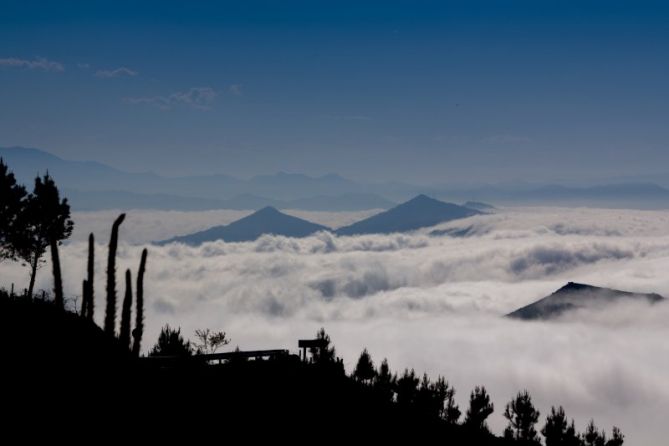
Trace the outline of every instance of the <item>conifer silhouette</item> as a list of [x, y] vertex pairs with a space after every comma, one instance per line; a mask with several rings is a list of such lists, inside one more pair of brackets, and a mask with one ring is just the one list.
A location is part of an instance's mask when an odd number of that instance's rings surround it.
[[541, 431], [541, 433], [545, 438], [546, 446], [580, 446], [580, 440], [579, 435], [576, 431], [573, 419], [569, 425], [562, 405], [557, 410], [552, 406], [551, 411], [547, 417], [544, 426]]
[[507, 404], [504, 412], [504, 416], [509, 423], [504, 432], [505, 439], [510, 440], [514, 440], [520, 444], [530, 446], [540, 446], [541, 444], [538, 434], [534, 426], [538, 421], [540, 413], [533, 405], [529, 394], [526, 390], [522, 392], [519, 392], [515, 398]]
[[369, 353], [365, 347], [359, 358], [353, 374], [354, 377], [364, 383], [368, 383], [375, 377], [376, 373], [373, 362]]
[[485, 387], [476, 386], [470, 395], [469, 407], [466, 413], [464, 423], [469, 429], [481, 432], [489, 432], [486, 420], [494, 411], [494, 405], [490, 400], [490, 398], [486, 391]]

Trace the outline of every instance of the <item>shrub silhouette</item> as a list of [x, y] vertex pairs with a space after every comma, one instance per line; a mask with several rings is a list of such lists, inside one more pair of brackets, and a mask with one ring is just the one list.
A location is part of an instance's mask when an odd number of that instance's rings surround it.
[[120, 214], [113, 224], [109, 243], [107, 273], [106, 297], [107, 297], [105, 318], [104, 325], [104, 331], [111, 336], [115, 336], [116, 314], [116, 284], [115, 275], [116, 269], [115, 265], [118, 240], [118, 233], [119, 227], [123, 222], [125, 218], [125, 214]]
[[172, 356], [183, 357], [190, 356], [194, 353], [189, 341], [184, 340], [181, 334], [180, 328], [172, 329], [169, 325], [165, 325], [161, 330], [159, 337], [157, 342], [151, 350], [148, 356]]
[[206, 329], [199, 329], [195, 330], [195, 336], [197, 340], [194, 344], [195, 351], [199, 354], [211, 354], [216, 352], [221, 347], [230, 343], [230, 339], [227, 338], [226, 333], [222, 331], [214, 332], [208, 328]]

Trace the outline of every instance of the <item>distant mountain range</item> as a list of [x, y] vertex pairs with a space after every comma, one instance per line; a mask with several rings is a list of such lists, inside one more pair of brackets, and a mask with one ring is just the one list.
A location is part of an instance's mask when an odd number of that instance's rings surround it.
[[655, 294], [646, 294], [627, 292], [612, 289], [596, 287], [590, 285], [570, 282], [552, 294], [531, 304], [521, 308], [507, 315], [509, 317], [527, 320], [533, 320], [540, 319], [544, 320], [556, 318], [568, 312], [580, 309], [603, 309], [612, 304], [626, 300], [633, 301], [643, 301], [651, 304], [666, 300], [662, 296]]
[[387, 211], [334, 231], [327, 227], [285, 214], [272, 207], [266, 207], [250, 215], [225, 226], [218, 226], [192, 234], [172, 238], [158, 243], [163, 244], [174, 242], [184, 243], [190, 245], [198, 245], [205, 242], [223, 240], [229, 242], [252, 241], [265, 234], [283, 235], [289, 237], [304, 237], [319, 231], [329, 231], [341, 235], [405, 232], [435, 225], [447, 221], [479, 214], [479, 211], [448, 203], [444, 203], [429, 197], [422, 195], [414, 198]]
[[146, 209], [196, 211], [221, 209], [244, 210], [257, 210], [269, 206], [281, 209], [289, 209], [313, 211], [357, 211], [373, 209], [387, 209], [397, 204], [375, 194], [349, 194], [330, 196], [318, 196], [288, 200], [281, 200], [247, 194], [239, 195], [229, 199], [217, 199], [181, 196], [166, 194], [142, 194], [124, 191], [86, 191], [64, 188], [63, 193], [75, 209], [81, 211], [91, 211], [109, 209]]
[[375, 215], [345, 227], [340, 228], [335, 232], [339, 235], [348, 235], [382, 233], [404, 232], [431, 226], [448, 221], [468, 217], [479, 214], [479, 211], [450, 203], [445, 203], [422, 194], [387, 211]]
[[[281, 172], [271, 175], [261, 175], [245, 180], [226, 175], [213, 175], [168, 177], [149, 172], [129, 173], [97, 162], [65, 160], [42, 150], [18, 147], [0, 148], [0, 155], [24, 184], [32, 184], [35, 175], [50, 172], [62, 190], [67, 193], [74, 210], [123, 209], [138, 208], [188, 210], [219, 209], [242, 209], [255, 210], [268, 206], [284, 209], [347, 211], [370, 209], [388, 209], [396, 203], [416, 195], [423, 194], [449, 201], [490, 202], [509, 205], [572, 205], [640, 208], [669, 208], [669, 189], [639, 177], [630, 177], [617, 183], [591, 186], [513, 183], [462, 187], [450, 185], [421, 186], [395, 181], [379, 183], [361, 183], [332, 174], [315, 177], [302, 174]], [[666, 177], [659, 175], [648, 178], [661, 179]]]

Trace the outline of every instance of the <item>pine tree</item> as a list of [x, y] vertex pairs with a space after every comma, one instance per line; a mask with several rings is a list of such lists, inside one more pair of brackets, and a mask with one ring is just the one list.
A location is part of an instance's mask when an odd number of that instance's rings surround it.
[[612, 432], [612, 437], [607, 443], [606, 441], [606, 446], [622, 446], [624, 443], [624, 436], [620, 430], [620, 429], [615, 426], [614, 425]]
[[533, 445], [540, 446], [541, 442], [534, 426], [538, 421], [540, 413], [533, 405], [529, 394], [526, 390], [518, 393], [516, 397], [510, 402], [506, 406], [504, 414], [509, 423], [504, 433], [504, 437], [508, 440], [514, 440], [523, 445]]
[[556, 411], [555, 407], [551, 407], [551, 413], [547, 416], [545, 424], [540, 433], [545, 437], [546, 446], [580, 446], [580, 439], [578, 433], [576, 432], [573, 419], [569, 425], [562, 405]]
[[58, 246], [71, 235], [73, 228], [73, 223], [70, 217], [70, 209], [67, 199], [60, 199], [59, 192], [53, 180], [48, 174], [36, 178], [33, 193], [27, 196], [23, 209], [17, 221], [22, 230], [16, 234], [16, 244], [19, 256], [30, 264], [31, 278], [27, 294], [32, 295], [34, 287], [36, 273], [42, 256], [48, 246], [51, 250], [54, 281], [54, 293], [56, 305], [60, 308], [64, 308], [64, 299]]
[[366, 348], [365, 348], [361, 354], [359, 358], [353, 374], [355, 378], [361, 381], [361, 382], [368, 383], [375, 377], [376, 373], [372, 359]]
[[597, 428], [593, 420], [591, 420], [586, 428], [586, 430], [583, 436], [584, 444], [586, 446], [606, 446], [606, 437], [604, 432], [600, 432]]
[[397, 404], [405, 409], [414, 404], [415, 404], [418, 392], [419, 379], [416, 375], [414, 370], [405, 369], [404, 373], [397, 379], [396, 384]]
[[379, 367], [379, 368], [373, 381], [373, 386], [376, 392], [380, 395], [382, 400], [388, 402], [393, 401], [394, 393], [394, 389], [397, 377], [391, 373], [387, 359], [384, 359]]
[[486, 420], [494, 411], [494, 405], [491, 401], [489, 396], [483, 386], [476, 386], [470, 395], [469, 407], [465, 416], [464, 425], [469, 429], [481, 432], [488, 433], [489, 431]]
[[0, 262], [4, 259], [15, 259], [19, 253], [17, 251], [17, 233], [21, 228], [17, 223], [22, 212], [23, 212], [24, 200], [27, 194], [25, 187], [21, 185], [17, 184], [15, 176], [0, 157]]

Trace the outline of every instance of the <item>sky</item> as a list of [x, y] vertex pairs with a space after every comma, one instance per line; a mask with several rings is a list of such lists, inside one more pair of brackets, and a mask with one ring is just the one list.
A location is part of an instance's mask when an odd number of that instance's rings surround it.
[[0, 23], [0, 146], [34, 146], [68, 159], [100, 161], [121, 169], [175, 175], [225, 173], [242, 177], [285, 171], [318, 175], [333, 172], [358, 180], [434, 183], [572, 180], [666, 173], [669, 97], [666, 80], [669, 76], [669, 8], [660, 2], [585, 1], [289, 2], [126, 2], [45, 2], [1, 0]]
[[[232, 341], [228, 348], [246, 350], [284, 348], [297, 351], [297, 340], [312, 337], [321, 326], [326, 329], [350, 373], [362, 349], [367, 347], [377, 366], [385, 356], [394, 372], [413, 367], [418, 374], [442, 375], [454, 386], [461, 409], [466, 410], [469, 393], [476, 385], [484, 385], [495, 403], [495, 412], [489, 420], [494, 433], [501, 434], [506, 423], [502, 408], [519, 391], [527, 388], [541, 413], [539, 429], [553, 405], [562, 405], [581, 432], [591, 418], [609, 433], [614, 424], [626, 434], [626, 444], [647, 446], [666, 444], [666, 415], [669, 411], [669, 323], [669, 304], [625, 304], [608, 306], [603, 310], [571, 313], [556, 321], [530, 322], [507, 318], [503, 315], [546, 296], [571, 281], [629, 291], [669, 295], [669, 211], [650, 211], [550, 208], [515, 208], [441, 224], [436, 229], [469, 229], [467, 237], [427, 236], [435, 227], [405, 234], [382, 234], [341, 237], [324, 232], [300, 239], [269, 235], [244, 243], [209, 242], [195, 248], [183, 245], [147, 246], [156, 236], [169, 237], [225, 218], [239, 218], [235, 211], [204, 212], [131, 211], [120, 228], [117, 270], [136, 274], [142, 249], [149, 248], [144, 293], [146, 314], [143, 347], [150, 350], [164, 324], [181, 328], [183, 335], [192, 339], [195, 329], [224, 330]], [[86, 274], [87, 231], [95, 232], [96, 318], [102, 324], [104, 301], [103, 282], [111, 211], [74, 213], [75, 234], [60, 250], [65, 294], [80, 303], [81, 283]], [[28, 284], [28, 269], [15, 262], [2, 263], [3, 282], [21, 289]], [[36, 289], [50, 290], [53, 284], [48, 258], [36, 277]], [[341, 215], [322, 215], [319, 221], [329, 225], [342, 224]]]

